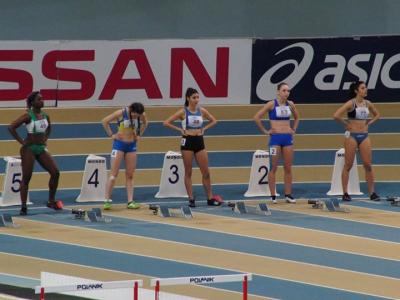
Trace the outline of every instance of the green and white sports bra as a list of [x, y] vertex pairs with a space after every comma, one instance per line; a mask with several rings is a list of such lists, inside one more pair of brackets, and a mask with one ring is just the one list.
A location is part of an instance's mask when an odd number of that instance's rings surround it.
[[36, 115], [35, 114], [32, 110], [28, 110], [28, 113], [31, 118], [31, 122], [26, 124], [26, 128], [29, 134], [44, 134], [46, 131], [49, 125], [48, 121], [48, 117], [46, 113], [41, 112], [42, 119], [37, 119]]

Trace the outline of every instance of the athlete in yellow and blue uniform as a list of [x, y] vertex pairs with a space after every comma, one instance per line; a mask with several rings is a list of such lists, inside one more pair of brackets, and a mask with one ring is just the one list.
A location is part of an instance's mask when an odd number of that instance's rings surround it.
[[[111, 209], [111, 196], [114, 185], [119, 172], [120, 164], [123, 158], [125, 161], [125, 172], [127, 196], [127, 209], [137, 209], [141, 206], [133, 200], [133, 177], [136, 166], [137, 157], [136, 150], [137, 141], [144, 132], [148, 124], [146, 115], [144, 111], [144, 107], [142, 103], [132, 103], [130, 106], [120, 109], [105, 117], [102, 121], [103, 126], [106, 132], [113, 140], [113, 145], [111, 153], [111, 163], [110, 176], [107, 182], [106, 191], [106, 201], [104, 205], [104, 209]], [[118, 122], [117, 123], [118, 132], [114, 134], [109, 124], [114, 121]]]

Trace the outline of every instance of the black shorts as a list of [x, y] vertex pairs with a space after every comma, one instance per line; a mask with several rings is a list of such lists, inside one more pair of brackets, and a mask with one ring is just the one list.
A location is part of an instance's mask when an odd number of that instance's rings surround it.
[[204, 139], [203, 136], [182, 136], [181, 143], [181, 150], [194, 151], [192, 152], [196, 153], [204, 149], [205, 149]]

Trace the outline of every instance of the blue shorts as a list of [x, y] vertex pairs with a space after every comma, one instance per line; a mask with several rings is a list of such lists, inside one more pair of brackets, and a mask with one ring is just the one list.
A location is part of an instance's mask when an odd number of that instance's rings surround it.
[[126, 142], [118, 140], [114, 140], [113, 143], [113, 150], [116, 150], [121, 151], [125, 153], [134, 152], [136, 152], [136, 141], [132, 142]]
[[358, 147], [368, 136], [368, 133], [357, 133], [351, 132], [350, 135], [357, 143]]
[[282, 134], [272, 134], [270, 135], [269, 146], [282, 146], [280, 147], [292, 146], [293, 144], [293, 135], [289, 133], [287, 133]]

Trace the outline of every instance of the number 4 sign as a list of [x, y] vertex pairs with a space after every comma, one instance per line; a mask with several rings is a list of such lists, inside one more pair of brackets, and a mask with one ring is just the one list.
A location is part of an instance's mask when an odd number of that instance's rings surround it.
[[106, 163], [106, 159], [103, 157], [90, 154], [86, 160], [84, 173], [83, 175], [81, 191], [80, 195], [77, 197], [76, 202], [84, 202], [101, 201], [105, 201], [105, 191], [107, 178]]
[[157, 198], [180, 197], [188, 198], [184, 183], [184, 168], [181, 154], [173, 151], [169, 151], [165, 154], [159, 189], [158, 193], [154, 196]]

